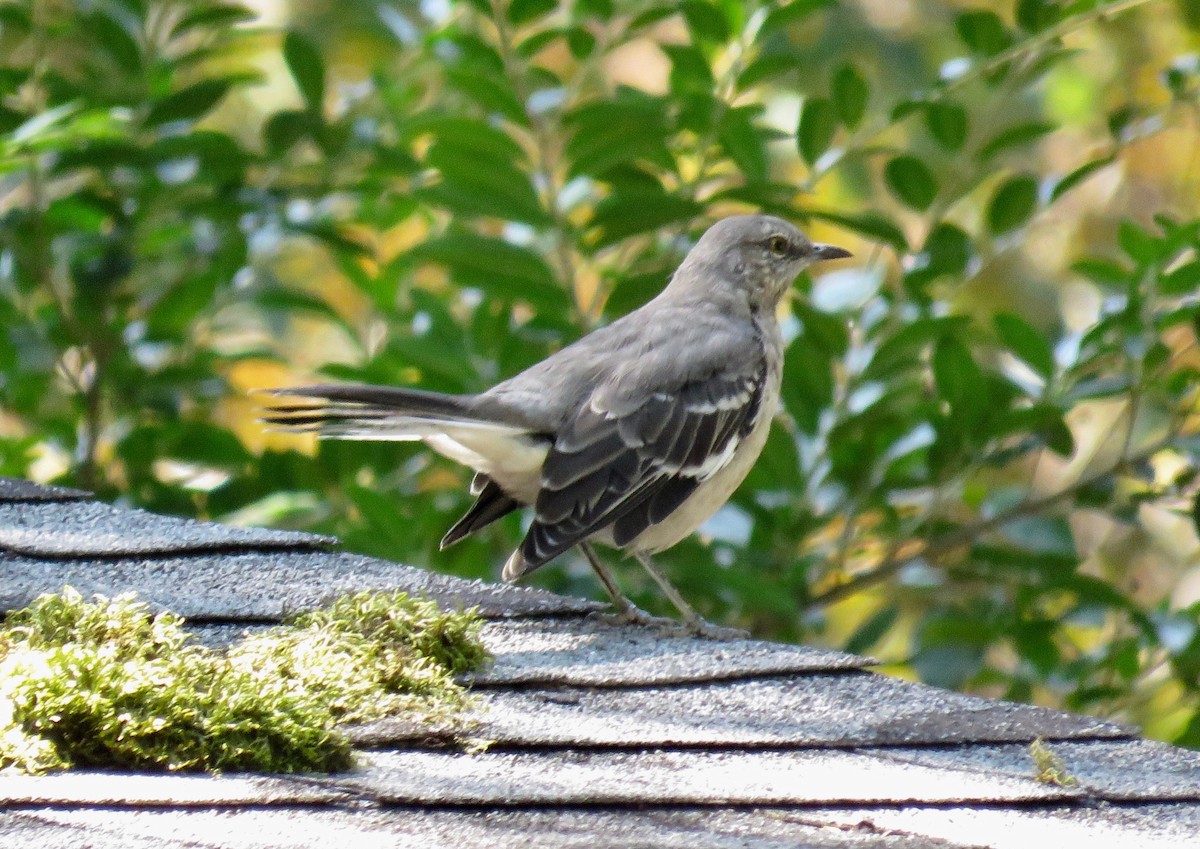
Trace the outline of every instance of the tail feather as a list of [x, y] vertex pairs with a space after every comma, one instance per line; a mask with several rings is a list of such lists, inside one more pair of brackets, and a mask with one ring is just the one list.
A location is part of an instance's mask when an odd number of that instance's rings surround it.
[[[361, 384], [317, 384], [284, 389], [268, 390], [267, 394], [278, 397], [291, 397], [315, 399], [329, 403], [372, 407], [386, 410], [457, 416], [469, 413], [470, 404], [474, 396], [441, 393], [406, 387], [389, 387]], [[291, 405], [280, 405], [283, 410]]]
[[267, 391], [270, 396], [314, 399], [317, 403], [281, 403], [268, 405], [259, 419], [278, 431], [316, 434], [328, 438], [397, 440], [417, 440], [452, 429], [475, 428], [508, 431], [514, 434], [527, 432], [527, 428], [478, 413], [470, 407], [473, 396], [445, 394], [416, 389], [355, 384], [322, 384]]
[[483, 482], [478, 491], [475, 491], [475, 481], [472, 485], [473, 494], [477, 495], [477, 500], [467, 513], [447, 531], [440, 543], [440, 549], [445, 549], [520, 507], [520, 503], [509, 496], [493, 481], [485, 476], [477, 475], [476, 480], [482, 477]]
[[270, 396], [309, 399], [268, 404], [260, 419], [276, 431], [317, 434], [320, 438], [393, 441], [422, 441], [438, 453], [477, 471], [472, 490], [477, 502], [441, 541], [444, 548], [536, 499], [542, 467], [551, 442], [544, 429], [524, 423], [516, 412], [491, 404], [485, 412], [474, 407], [477, 396], [448, 395], [412, 389], [353, 385], [316, 385], [268, 392]]

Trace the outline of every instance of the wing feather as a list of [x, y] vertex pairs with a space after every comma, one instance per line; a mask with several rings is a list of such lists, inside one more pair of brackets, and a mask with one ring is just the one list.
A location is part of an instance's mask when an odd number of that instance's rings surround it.
[[562, 428], [545, 461], [534, 520], [520, 550], [528, 572], [605, 527], [611, 526], [614, 543], [623, 547], [649, 527], [666, 519], [707, 479], [731, 459], [737, 444], [754, 427], [765, 381], [765, 362], [760, 360], [741, 370], [705, 376], [668, 389], [659, 387], [645, 393], [640, 403], [625, 403], [619, 415], [604, 409], [596, 392]]

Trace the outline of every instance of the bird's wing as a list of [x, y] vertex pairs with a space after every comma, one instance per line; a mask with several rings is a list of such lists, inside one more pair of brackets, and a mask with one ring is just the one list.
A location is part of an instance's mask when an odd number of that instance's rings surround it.
[[761, 355], [742, 359], [742, 364], [657, 385], [645, 382], [642, 390], [612, 392], [612, 384], [599, 386], [559, 431], [544, 464], [534, 520], [520, 550], [523, 573], [532, 570], [601, 529], [611, 525], [614, 543], [621, 547], [675, 511], [701, 483], [728, 463], [756, 420], [766, 379], [766, 361]]

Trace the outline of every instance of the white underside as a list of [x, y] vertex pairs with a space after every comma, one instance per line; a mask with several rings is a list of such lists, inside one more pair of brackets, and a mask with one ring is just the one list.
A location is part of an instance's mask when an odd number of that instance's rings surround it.
[[540, 485], [541, 469], [548, 452], [546, 443], [534, 440], [524, 433], [507, 430], [490, 431], [478, 429], [461, 431], [447, 427], [442, 433], [423, 436], [423, 441], [431, 448], [444, 456], [489, 476], [509, 495], [526, 504], [535, 503]]
[[385, 424], [377, 421], [358, 427], [345, 427], [329, 437], [365, 441], [422, 441], [439, 454], [489, 476], [509, 495], [526, 504], [535, 502], [540, 483], [540, 472], [548, 450], [546, 442], [530, 437], [529, 432], [513, 426], [468, 420], [434, 419], [397, 416]]
[[[722, 507], [745, 478], [760, 454], [768, 436], [773, 414], [760, 414], [753, 430], [738, 444], [736, 452], [719, 468], [708, 477], [683, 504], [658, 524], [652, 525], [631, 541], [627, 547], [630, 551], [652, 554], [669, 548], [691, 534]], [[597, 541], [609, 543], [611, 539], [602, 534], [594, 536]]]

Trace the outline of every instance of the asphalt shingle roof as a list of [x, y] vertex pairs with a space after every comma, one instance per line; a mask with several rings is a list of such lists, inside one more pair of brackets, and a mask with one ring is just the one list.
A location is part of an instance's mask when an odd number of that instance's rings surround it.
[[[188, 521], [99, 504], [83, 493], [0, 478], [0, 609], [13, 609], [68, 583], [85, 593], [133, 592], [185, 616], [200, 639], [217, 645], [351, 589], [399, 589], [428, 596], [449, 607], [478, 607], [487, 620], [482, 635], [496, 662], [469, 679], [476, 696], [474, 735], [492, 742], [486, 750], [469, 753], [445, 746], [405, 720], [385, 720], [354, 730], [358, 766], [352, 773], [315, 777], [141, 775], [87, 771], [44, 776], [0, 775], [0, 845], [32, 849], [178, 847], [273, 849], [325, 846], [654, 847], [878, 847], [1195, 846], [1200, 832], [1200, 754], [1144, 740], [1133, 729], [1083, 716], [962, 695], [872, 673], [871, 660], [833, 651], [748, 640], [719, 642], [662, 634], [651, 628], [612, 625], [593, 603], [529, 589], [456, 579], [334, 550], [326, 537]], [[1028, 743], [1043, 737], [1077, 783], [1064, 787], [1037, 781]]]

